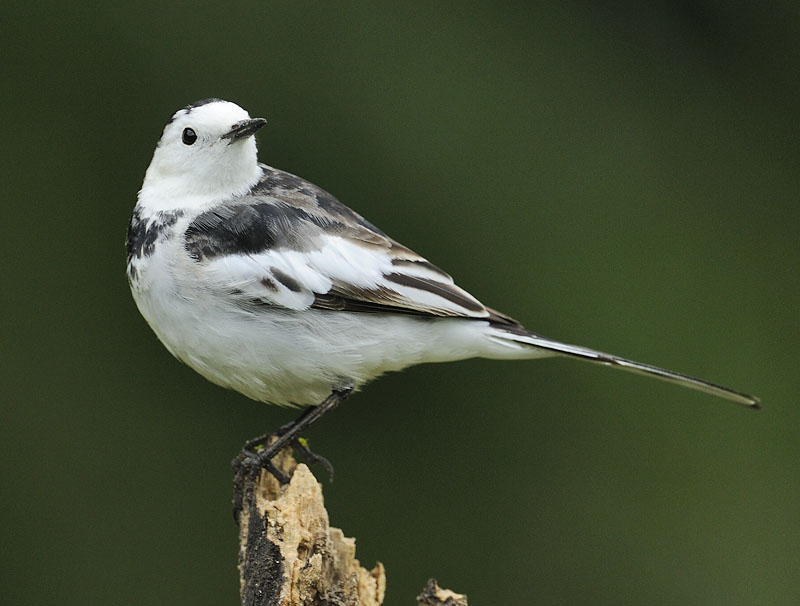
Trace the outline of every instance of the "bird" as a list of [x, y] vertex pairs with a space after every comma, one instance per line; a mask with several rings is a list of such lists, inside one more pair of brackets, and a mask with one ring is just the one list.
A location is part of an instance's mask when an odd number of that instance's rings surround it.
[[[299, 434], [350, 395], [380, 375], [422, 363], [455, 361], [468, 358], [517, 359], [561, 356], [583, 360], [661, 379], [756, 409], [761, 405], [756, 397], [694, 377], [584, 347], [559, 342], [530, 331], [514, 319], [487, 306], [456, 285], [451, 275], [395, 240], [326, 191], [304, 179], [259, 162], [255, 135], [266, 123], [232, 102], [210, 97], [190, 104], [175, 112], [164, 127], [140, 189], [127, 232], [127, 278], [138, 310], [169, 352], [211, 382], [260, 402], [303, 409], [297, 420], [278, 431], [277, 441], [264, 445], [259, 438], [245, 445], [254, 463], [268, 469], [282, 481], [288, 480], [270, 461], [285, 446], [306, 447]], [[331, 467], [327, 460], [305, 448], [304, 454]]]

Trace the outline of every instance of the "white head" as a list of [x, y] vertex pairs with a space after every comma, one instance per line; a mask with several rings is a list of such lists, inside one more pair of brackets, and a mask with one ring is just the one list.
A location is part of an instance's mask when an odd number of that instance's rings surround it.
[[247, 111], [233, 103], [218, 99], [206, 99], [189, 105], [175, 113], [165, 127], [147, 171], [139, 198], [140, 204], [167, 209], [192, 206], [244, 193], [257, 182], [260, 175], [254, 133], [267, 122], [261, 118], [251, 119]]

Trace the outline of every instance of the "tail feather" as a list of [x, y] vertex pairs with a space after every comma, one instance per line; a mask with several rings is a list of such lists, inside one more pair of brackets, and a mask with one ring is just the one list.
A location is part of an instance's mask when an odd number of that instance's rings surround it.
[[631, 372], [653, 377], [685, 387], [703, 392], [755, 409], [760, 409], [760, 403], [757, 397], [733, 390], [702, 379], [650, 365], [630, 360], [606, 353], [579, 346], [558, 342], [526, 331], [520, 327], [500, 325], [495, 324], [493, 327], [504, 333], [506, 338], [510, 337], [513, 341], [526, 344], [548, 353], [562, 355], [617, 368]]

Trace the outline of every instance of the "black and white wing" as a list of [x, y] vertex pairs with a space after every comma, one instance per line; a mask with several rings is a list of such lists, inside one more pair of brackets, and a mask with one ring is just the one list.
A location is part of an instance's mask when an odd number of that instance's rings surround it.
[[255, 302], [293, 310], [318, 309], [371, 312], [393, 312], [440, 316], [506, 319], [485, 307], [467, 292], [455, 285], [451, 277], [422, 257], [396, 242], [322, 189], [298, 177], [263, 165], [264, 177], [247, 195], [230, 201], [198, 216], [185, 231], [185, 249], [195, 261], [204, 265], [204, 275], [209, 276], [213, 285], [246, 302]]

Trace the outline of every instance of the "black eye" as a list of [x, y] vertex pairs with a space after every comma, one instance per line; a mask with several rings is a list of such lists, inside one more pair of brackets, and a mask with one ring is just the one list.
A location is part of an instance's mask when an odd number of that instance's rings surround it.
[[186, 145], [191, 145], [195, 143], [197, 139], [197, 135], [193, 129], [189, 128], [184, 128], [182, 135], [182, 142]]

